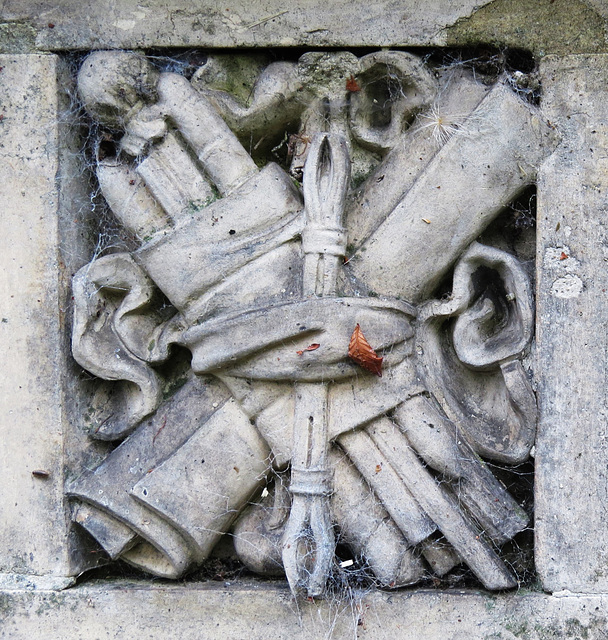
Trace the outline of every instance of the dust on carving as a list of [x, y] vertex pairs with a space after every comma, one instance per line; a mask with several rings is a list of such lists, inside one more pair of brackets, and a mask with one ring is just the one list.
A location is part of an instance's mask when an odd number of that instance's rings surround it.
[[378, 356], [366, 339], [362, 332], [359, 324], [357, 324], [350, 339], [348, 354], [349, 357], [362, 367], [382, 378], [382, 364], [383, 358]]

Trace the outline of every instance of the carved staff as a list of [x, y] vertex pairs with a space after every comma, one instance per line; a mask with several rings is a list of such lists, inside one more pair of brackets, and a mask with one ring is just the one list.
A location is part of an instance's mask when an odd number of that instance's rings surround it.
[[[292, 495], [292, 506], [284, 537], [282, 558], [292, 592], [305, 589], [309, 597], [322, 595], [334, 555], [335, 544], [329, 508], [329, 496], [331, 492], [331, 477], [327, 463], [328, 446], [327, 429], [327, 387], [325, 383], [308, 383], [300, 382], [295, 385], [296, 401], [290, 491]], [[304, 171], [303, 187], [306, 210], [306, 226], [302, 235], [302, 246], [305, 254], [303, 278], [303, 296], [335, 296], [339, 266], [346, 247], [346, 232], [342, 225], [345, 199], [350, 177], [350, 159], [345, 139], [341, 136], [323, 133], [313, 139]]]

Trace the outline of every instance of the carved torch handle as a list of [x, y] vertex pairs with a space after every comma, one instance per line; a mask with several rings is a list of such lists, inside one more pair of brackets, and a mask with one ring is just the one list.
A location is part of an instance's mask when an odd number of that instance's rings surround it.
[[[296, 401], [290, 491], [292, 495], [292, 506], [283, 541], [283, 563], [292, 592], [306, 590], [308, 597], [320, 596], [323, 592], [334, 555], [335, 544], [329, 508], [329, 497], [331, 493], [331, 478], [327, 465], [327, 386], [322, 383], [297, 383], [295, 387]], [[303, 187], [307, 218], [302, 237], [304, 255], [303, 296], [335, 296], [340, 261], [345, 252], [346, 234], [342, 224], [345, 199], [350, 177], [350, 160], [346, 141], [340, 136], [323, 133], [314, 137], [305, 166]]]

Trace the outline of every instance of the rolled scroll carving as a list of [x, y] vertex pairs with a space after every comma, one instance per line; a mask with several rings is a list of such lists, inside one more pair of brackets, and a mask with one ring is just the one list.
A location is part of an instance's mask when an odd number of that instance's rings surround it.
[[[528, 516], [483, 460], [512, 464], [526, 460], [534, 441], [536, 403], [523, 361], [533, 337], [533, 295], [526, 269], [514, 255], [476, 241], [514, 198], [535, 180], [537, 166], [552, 149], [551, 131], [537, 112], [500, 81], [488, 88], [463, 75], [446, 83], [413, 54], [387, 51], [359, 57], [343, 52], [306, 54], [297, 62], [259, 64], [248, 105], [222, 88], [231, 67], [226, 56], [211, 57], [191, 79], [156, 69], [147, 59], [134, 53], [98, 52], [85, 59], [78, 77], [80, 96], [93, 119], [119, 133], [117, 156], [98, 160], [97, 174], [102, 194], [119, 221], [138, 239], [138, 249], [97, 258], [74, 276], [73, 356], [85, 368], [115, 387], [111, 420], [97, 426], [90, 435], [120, 443], [96, 470], [85, 470], [67, 486], [75, 520], [97, 539], [111, 558], [120, 558], [157, 576], [178, 578], [205, 560], [224, 533], [232, 533], [239, 558], [256, 573], [287, 576], [292, 591], [320, 597], [330, 574], [338, 569], [334, 547], [339, 539], [384, 587], [412, 584], [431, 574], [442, 575], [464, 562], [488, 590], [515, 587], [518, 581], [501, 556], [500, 547], [528, 526]], [[178, 390], [162, 396], [165, 380], [158, 365], [171, 360], [172, 344], [191, 351], [191, 367]], [[347, 356], [356, 326], [382, 361], [381, 378]], [[269, 153], [288, 140], [285, 167], [252, 158], [243, 141]], [[439, 111], [457, 106], [461, 115], [448, 133], [426, 125]], [[438, 286], [452, 291], [440, 298]]]

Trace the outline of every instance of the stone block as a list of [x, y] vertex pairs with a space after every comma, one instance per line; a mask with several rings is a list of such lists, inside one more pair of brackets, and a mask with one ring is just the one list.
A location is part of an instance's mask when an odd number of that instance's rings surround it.
[[69, 284], [70, 274], [90, 256], [90, 195], [70, 111], [72, 80], [64, 64], [55, 55], [2, 55], [0, 62], [0, 93], [2, 97], [0, 162], [2, 213], [0, 289], [1, 306], [0, 337], [3, 365], [0, 374], [0, 451], [2, 486], [0, 501], [0, 584], [31, 584], [61, 585], [72, 582], [79, 560], [74, 555], [64, 498], [65, 459], [80, 445], [71, 440], [71, 407], [81, 399], [74, 382], [78, 374], [69, 353], [69, 327], [71, 323], [71, 292]]
[[[13, 0], [2, 7], [2, 16], [5, 21], [22, 26], [24, 40], [46, 50], [163, 47], [305, 46], [310, 47], [337, 46], [394, 46], [406, 42], [410, 45], [445, 44], [446, 34], [443, 29], [471, 13], [482, 3], [471, 0], [462, 0], [456, 4], [445, 0], [435, 1], [423, 10], [415, 0], [405, 2], [385, 1], [372, 4], [341, 0], [327, 4], [299, 0], [287, 6], [277, 0], [267, 0], [262, 4], [238, 0], [220, 6], [206, 0], [194, 2], [178, 0], [170, 4], [157, 0], [145, 4], [101, 2], [86, 8], [74, 0], [63, 0], [34, 13], [29, 3]], [[383, 19], [388, 15], [392, 16], [389, 25]]]
[[433, 590], [385, 592], [353, 591], [346, 600], [322, 603], [306, 602], [296, 606], [286, 588], [268, 581], [263, 587], [246, 581], [238, 585], [229, 581], [188, 586], [148, 585], [119, 580], [111, 586], [97, 583], [61, 592], [20, 590], [0, 599], [0, 637], [13, 640], [49, 637], [54, 640], [125, 639], [144, 637], [148, 639], [212, 640], [223, 637], [259, 640], [359, 639], [364, 640], [418, 640], [422, 639], [477, 640], [561, 640], [568, 639], [603, 640], [608, 618], [607, 596], [552, 596], [540, 593], [525, 593], [494, 595], [472, 591], [437, 592]]
[[608, 94], [606, 88], [608, 61], [604, 56], [582, 56], [548, 57], [542, 64], [543, 114], [562, 136], [558, 148], [542, 167], [539, 181], [537, 330], [539, 422], [536, 450], [536, 565], [546, 590], [602, 593], [608, 589], [608, 552], [606, 547], [608, 483], [606, 464], [608, 449], [605, 366], [608, 347], [608, 270], [608, 234], [606, 228], [608, 209], [608, 165], [606, 151], [608, 140]]
[[3, 266], [0, 276], [2, 307], [0, 335], [3, 364], [0, 378], [3, 400], [0, 407], [2, 478], [0, 538], [1, 571], [7, 573], [68, 576], [67, 524], [63, 498], [63, 437], [65, 426], [62, 389], [66, 366], [61, 308], [58, 222], [59, 192], [59, 126], [58, 60], [55, 56], [34, 55], [30, 56], [1, 56], [0, 89], [2, 96], [1, 198], [4, 206], [0, 242]]

